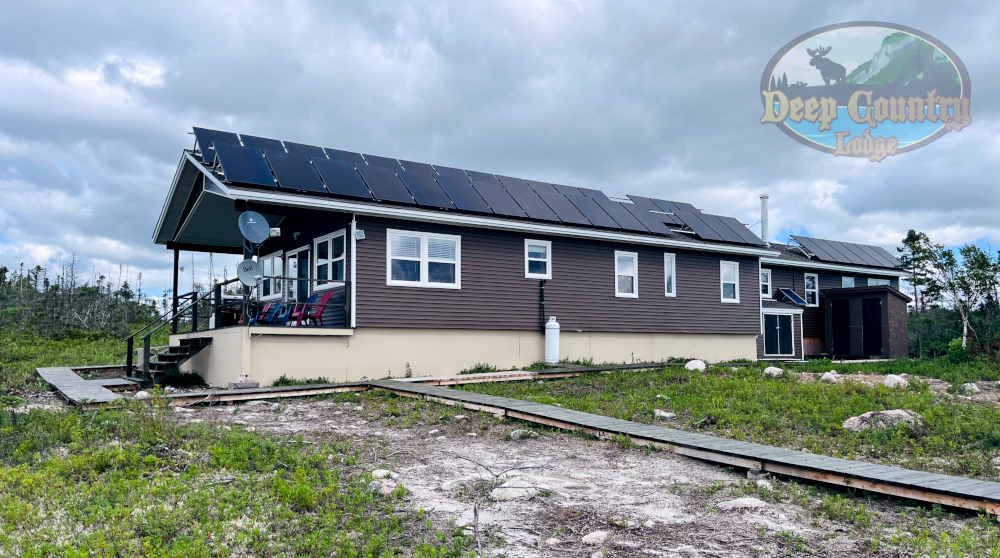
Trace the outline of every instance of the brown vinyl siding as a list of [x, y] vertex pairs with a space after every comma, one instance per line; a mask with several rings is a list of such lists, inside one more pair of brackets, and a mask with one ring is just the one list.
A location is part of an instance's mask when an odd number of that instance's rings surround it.
[[[366, 239], [358, 242], [357, 297], [357, 327], [396, 327], [541, 330], [540, 280], [524, 278], [524, 239], [552, 241], [552, 279], [545, 282], [546, 315], [556, 316], [564, 331], [715, 333], [755, 335], [759, 332], [758, 258], [735, 256], [500, 231], [446, 226], [359, 216], [357, 228], [365, 230]], [[457, 235], [461, 236], [461, 290], [386, 285], [386, 229]], [[615, 298], [615, 250], [638, 252], [638, 298]], [[740, 262], [740, 304], [721, 303], [720, 264], [722, 260]], [[664, 252], [676, 254], [677, 297], [664, 297]]]

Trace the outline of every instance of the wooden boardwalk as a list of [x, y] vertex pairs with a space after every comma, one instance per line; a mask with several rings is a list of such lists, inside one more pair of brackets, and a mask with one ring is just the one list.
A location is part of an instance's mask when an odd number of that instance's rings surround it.
[[[37, 373], [47, 382], [53, 386], [61, 395], [74, 404], [102, 404], [111, 402], [122, 397], [107, 389], [105, 380], [86, 380], [77, 375], [71, 367], [49, 367], [36, 369]], [[115, 379], [110, 385], [119, 385]]]

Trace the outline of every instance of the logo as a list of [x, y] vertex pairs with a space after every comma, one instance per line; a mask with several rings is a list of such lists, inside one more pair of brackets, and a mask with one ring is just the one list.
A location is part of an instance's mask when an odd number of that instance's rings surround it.
[[771, 59], [761, 79], [763, 109], [762, 124], [775, 124], [790, 137], [812, 148], [839, 156], [865, 157], [874, 162], [923, 147], [952, 131], [959, 132], [971, 123], [971, 85], [966, 67], [952, 50], [932, 37], [914, 29], [893, 24], [874, 22], [852, 22], [819, 28], [792, 40]]

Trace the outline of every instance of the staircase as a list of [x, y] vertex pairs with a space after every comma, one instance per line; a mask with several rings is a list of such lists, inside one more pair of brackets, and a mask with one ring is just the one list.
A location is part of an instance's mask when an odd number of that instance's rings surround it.
[[129, 380], [144, 383], [152, 382], [159, 383], [162, 379], [178, 370], [179, 366], [191, 358], [211, 343], [212, 338], [187, 338], [179, 340], [180, 346], [171, 345], [166, 350], [152, 356], [149, 361], [149, 370], [150, 378], [144, 380], [141, 368], [134, 371], [138, 377], [130, 377]]

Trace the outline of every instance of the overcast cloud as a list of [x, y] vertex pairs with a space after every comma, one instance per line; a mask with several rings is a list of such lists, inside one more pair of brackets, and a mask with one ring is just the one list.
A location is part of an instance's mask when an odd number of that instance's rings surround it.
[[[999, 7], [987, 2], [551, 2], [542, 1], [412, 2], [114, 2], [65, 3], [37, 1], [7, 6], [0, 21], [0, 264], [56, 268], [75, 254], [84, 269], [118, 273], [118, 264], [144, 272], [144, 285], [155, 295], [169, 282], [171, 254], [149, 240], [182, 150], [193, 146], [192, 126], [210, 127], [311, 144], [601, 189], [612, 195], [637, 194], [691, 202], [709, 212], [732, 215], [750, 224], [759, 221], [759, 193], [770, 193], [773, 240], [800, 233], [885, 246], [892, 251], [909, 227], [928, 232], [934, 240], [952, 245], [970, 242], [1000, 244], [1000, 197], [996, 186], [1000, 141], [997, 107]], [[787, 41], [819, 26], [857, 20], [886, 21], [914, 27], [949, 45], [965, 62], [971, 76], [973, 125], [919, 150], [876, 163], [833, 157], [802, 146], [771, 125], [762, 126], [758, 84], [767, 62]], [[216, 274], [233, 273], [233, 256], [215, 258]], [[208, 258], [197, 257], [194, 279], [208, 280]], [[184, 255], [185, 280], [190, 281], [190, 255]]]

